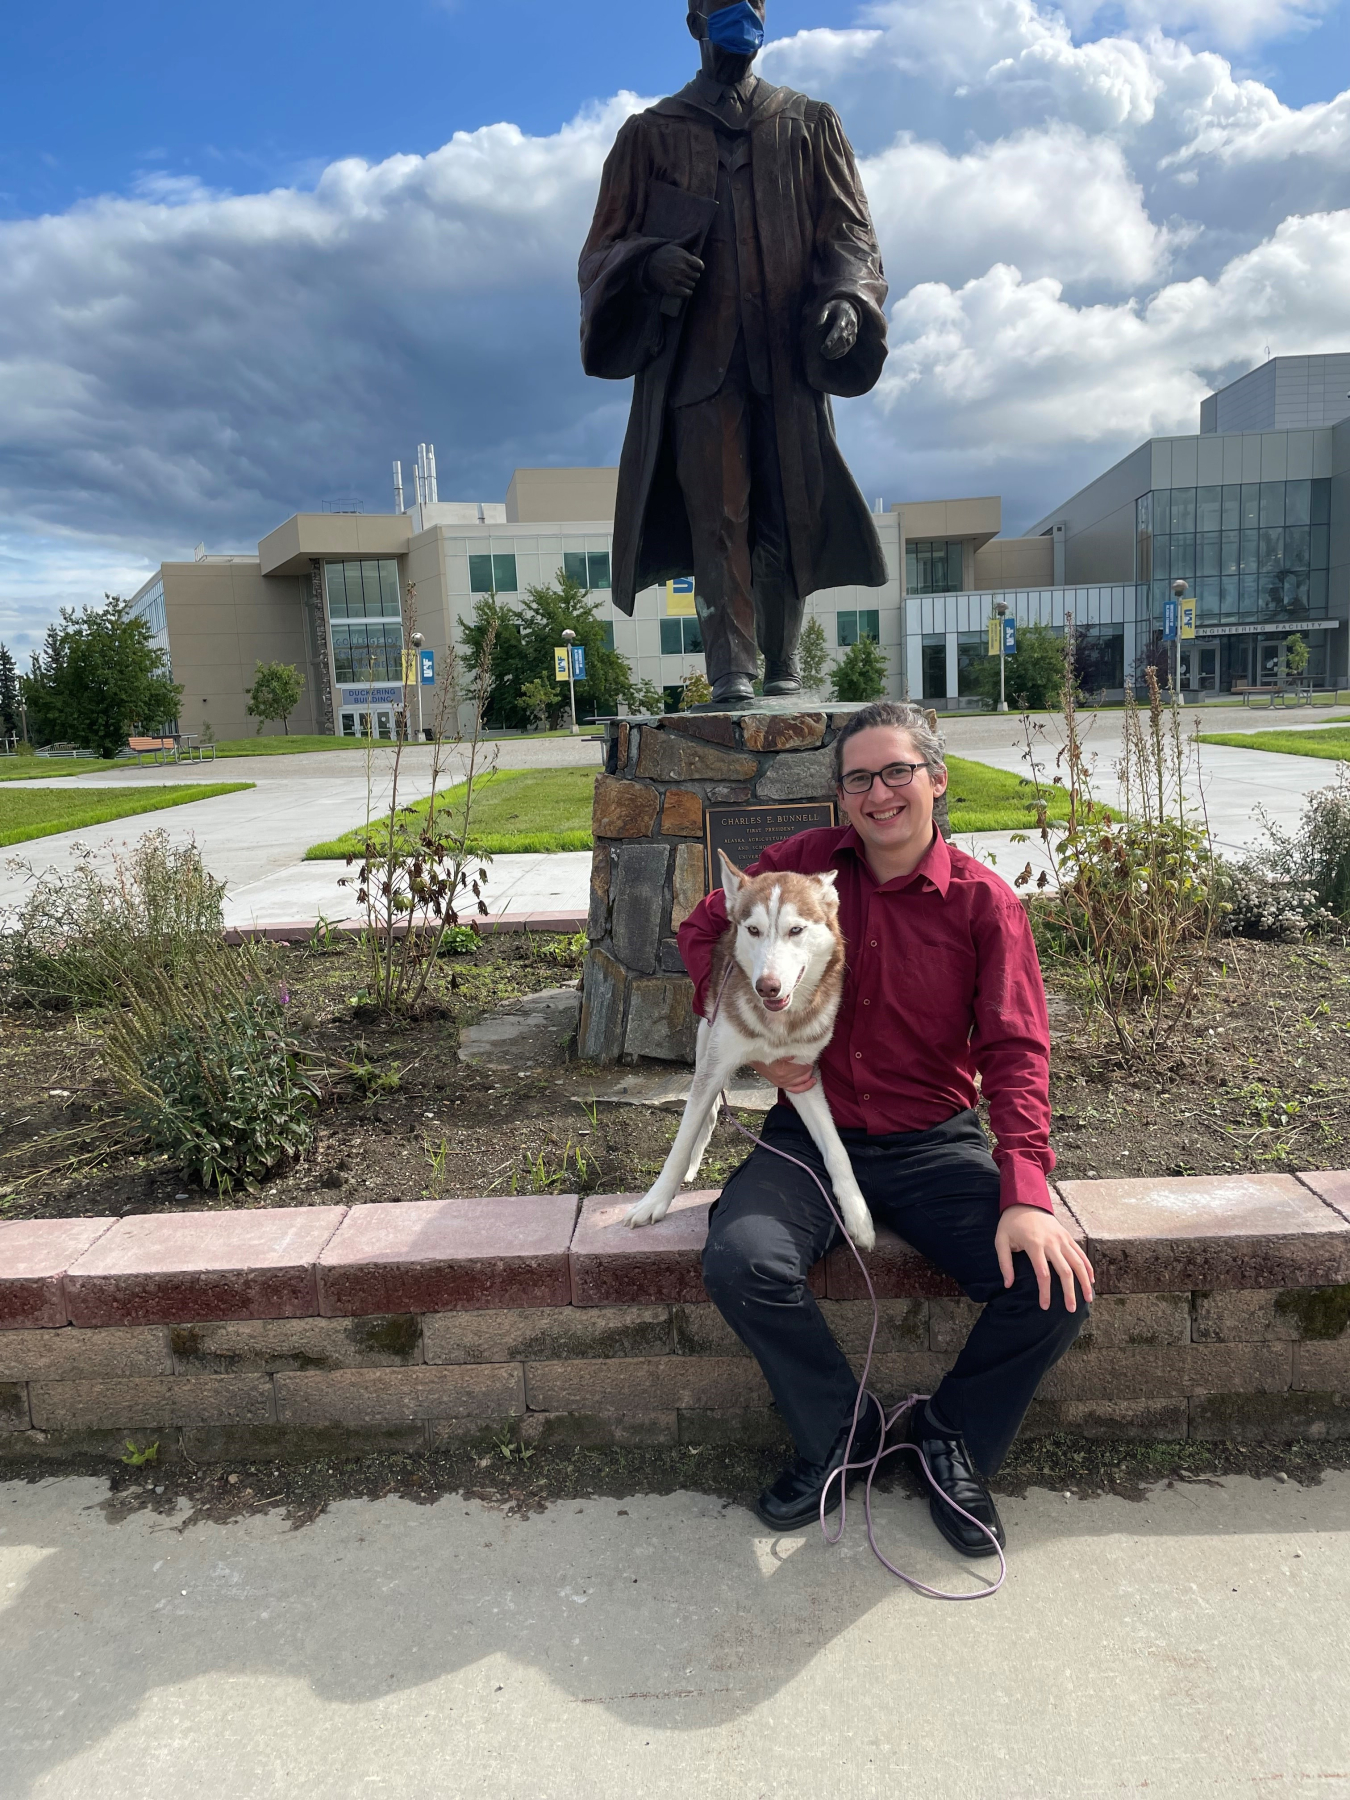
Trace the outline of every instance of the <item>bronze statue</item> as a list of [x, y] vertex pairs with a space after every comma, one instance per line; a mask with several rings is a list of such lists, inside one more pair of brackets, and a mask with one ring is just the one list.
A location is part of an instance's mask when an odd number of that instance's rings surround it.
[[875, 525], [836, 443], [830, 395], [860, 396], [876, 385], [886, 356], [886, 277], [853, 154], [833, 109], [786, 88], [774, 88], [751, 73], [763, 37], [766, 0], [689, 0], [688, 29], [701, 44], [702, 70], [685, 89], [625, 122], [605, 166], [594, 221], [580, 260], [582, 364], [593, 377], [637, 379], [618, 483], [612, 599], [630, 615], [639, 589], [693, 572], [714, 706], [751, 701], [759, 647], [765, 656], [765, 695], [799, 692], [797, 648], [806, 597], [820, 588], [884, 585], [888, 574]]

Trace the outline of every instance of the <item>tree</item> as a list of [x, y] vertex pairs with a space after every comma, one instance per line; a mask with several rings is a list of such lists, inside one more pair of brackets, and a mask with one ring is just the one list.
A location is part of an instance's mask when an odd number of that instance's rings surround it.
[[160, 732], [177, 718], [183, 690], [173, 682], [166, 654], [156, 645], [149, 622], [132, 614], [127, 600], [107, 594], [103, 609], [61, 609], [60, 624], [49, 627], [41, 650], [33, 654], [31, 671], [19, 683], [31, 726], [39, 742], [69, 741], [92, 748], [103, 758], [112, 759], [135, 731]]
[[[624, 656], [607, 646], [605, 623], [598, 617], [600, 603], [560, 570], [552, 586], [531, 587], [519, 612], [490, 594], [476, 602], [474, 620], [465, 628], [464, 637], [475, 665], [481, 659], [493, 624], [489, 717], [513, 728], [528, 728], [532, 714], [523, 696], [528, 685], [537, 681], [552, 683], [555, 677], [554, 651], [564, 644], [563, 632], [570, 628], [585, 651], [587, 675], [576, 683], [578, 716], [617, 715], [620, 703], [638, 711], [644, 694]], [[567, 696], [566, 684], [559, 683], [559, 713]]]
[[247, 713], [258, 719], [257, 734], [261, 734], [265, 722], [276, 720], [282, 721], [284, 734], [289, 735], [288, 718], [299, 703], [304, 687], [304, 676], [292, 665], [278, 662], [256, 664], [255, 679], [250, 691]]
[[662, 716], [665, 709], [664, 695], [661, 687], [647, 678], [636, 683], [634, 690], [634, 698], [628, 702], [631, 710], [641, 716]]
[[1285, 645], [1285, 666], [1288, 675], [1297, 681], [1306, 673], [1310, 660], [1310, 647], [1303, 637], [1297, 633], [1287, 637]]
[[18, 734], [20, 726], [18, 677], [13, 657], [5, 645], [0, 642], [0, 739], [7, 739]]
[[830, 682], [833, 699], [842, 702], [867, 702], [881, 698], [885, 692], [888, 669], [887, 656], [872, 638], [862, 637], [850, 646], [831, 672]]
[[819, 619], [813, 616], [806, 621], [799, 640], [799, 663], [803, 688], [808, 691], [818, 691], [824, 684], [829, 662], [829, 652], [826, 634]]
[[557, 708], [558, 695], [561, 690], [561, 684], [550, 685], [542, 680], [534, 679], [525, 683], [520, 692], [521, 703], [530, 714], [533, 725], [540, 730], [547, 728]]
[[[1041, 624], [1018, 625], [1018, 651], [1006, 659], [1005, 683], [1007, 699], [1011, 705], [1026, 710], [1054, 710], [1062, 704], [1066, 671], [1066, 641], [1049, 627]], [[979, 657], [971, 670], [971, 683], [976, 693], [996, 704], [999, 696], [999, 657]]]

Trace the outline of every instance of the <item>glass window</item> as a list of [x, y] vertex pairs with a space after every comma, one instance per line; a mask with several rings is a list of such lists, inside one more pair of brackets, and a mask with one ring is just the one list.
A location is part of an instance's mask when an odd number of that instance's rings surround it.
[[1331, 481], [1327, 479], [1316, 479], [1311, 484], [1310, 520], [1313, 525], [1325, 524], [1329, 523], [1330, 496]]
[[1161, 580], [1167, 579], [1168, 575], [1171, 547], [1171, 536], [1161, 535], [1154, 538], [1152, 567], [1154, 578]]
[[1173, 533], [1194, 533], [1196, 526], [1196, 488], [1173, 488], [1171, 492], [1171, 529]]
[[593, 590], [608, 590], [611, 585], [611, 567], [609, 553], [592, 552], [588, 554], [589, 587]]
[[325, 571], [330, 618], [347, 618], [345, 574], [345, 565], [341, 563], [327, 563]]
[[610, 651], [615, 650], [615, 640], [613, 623], [609, 621], [601, 621], [602, 642], [605, 648]]
[[1310, 527], [1306, 526], [1288, 526], [1284, 533], [1284, 554], [1286, 566], [1295, 570], [1306, 570], [1309, 566], [1310, 542]]
[[682, 655], [682, 635], [680, 630], [681, 620], [664, 618], [659, 621], [661, 638], [661, 651], [663, 655]]
[[856, 611], [841, 611], [836, 615], [837, 643], [838, 647], [848, 647], [855, 643], [858, 635], [857, 626], [858, 615]]
[[1153, 524], [1153, 495], [1149, 493], [1140, 497], [1137, 501], [1137, 531], [1142, 534], [1151, 532]]
[[1282, 526], [1284, 522], [1284, 482], [1268, 482], [1260, 485], [1260, 523], [1262, 527], [1273, 527]]
[[1260, 487], [1256, 484], [1244, 484], [1241, 489], [1241, 527], [1244, 531], [1256, 529], [1260, 522]]
[[1220, 573], [1226, 576], [1238, 573], [1239, 559], [1240, 534], [1236, 531], [1225, 531], [1221, 536]]
[[938, 635], [925, 635], [922, 645], [923, 696], [925, 700], [945, 699], [947, 695], [947, 677], [945, 637]]
[[961, 592], [963, 569], [961, 540], [914, 540], [906, 543], [906, 583], [908, 592], [914, 594]]
[[1325, 569], [1329, 567], [1329, 527], [1324, 524], [1314, 524], [1310, 529], [1310, 567], [1317, 569]]
[[1240, 600], [1239, 611], [1241, 616], [1248, 619], [1256, 617], [1259, 609], [1259, 599], [1258, 588], [1259, 576], [1254, 572], [1244, 572], [1239, 576], [1240, 592]]
[[1170, 569], [1172, 579], [1192, 580], [1195, 575], [1196, 539], [1194, 535], [1174, 535], [1171, 540]]
[[1222, 530], [1227, 532], [1239, 530], [1241, 525], [1241, 488], [1237, 485], [1226, 485], [1222, 491]]
[[1285, 482], [1285, 499], [1284, 524], [1289, 525], [1307, 525], [1310, 521], [1311, 490], [1312, 484], [1310, 480]]
[[1259, 533], [1259, 569], [1263, 573], [1280, 569], [1284, 562], [1284, 532], [1282, 528], [1269, 528], [1263, 527]]
[[1311, 614], [1318, 617], [1326, 617], [1328, 612], [1328, 571], [1314, 568], [1309, 574], [1309, 606]]
[[685, 654], [701, 654], [704, 648], [699, 620], [684, 618], [679, 621], [682, 627], [684, 650]]
[[1123, 625], [1081, 629], [1075, 636], [1075, 659], [1079, 685], [1085, 693], [1094, 694], [1106, 689], [1124, 687], [1124, 644]]
[[1255, 574], [1258, 567], [1258, 548], [1259, 532], [1253, 529], [1244, 529], [1240, 535], [1240, 550], [1239, 569], [1242, 574]]
[[588, 587], [587, 557], [585, 551], [568, 551], [564, 553], [563, 564], [565, 579], [583, 588]]
[[518, 588], [516, 558], [514, 554], [494, 554], [492, 558], [493, 572], [496, 590], [500, 593], [516, 593]]
[[1197, 529], [1201, 532], [1216, 532], [1222, 529], [1222, 488], [1218, 486], [1202, 487], [1197, 490]]
[[470, 590], [474, 595], [491, 593], [494, 587], [493, 568], [493, 560], [490, 555], [477, 554], [469, 556]]
[[1226, 572], [1221, 581], [1221, 612], [1224, 620], [1235, 619], [1238, 615], [1240, 606], [1238, 577], [1233, 573]]
[[973, 696], [981, 693], [980, 667], [988, 655], [987, 632], [961, 633], [958, 640], [958, 696]]

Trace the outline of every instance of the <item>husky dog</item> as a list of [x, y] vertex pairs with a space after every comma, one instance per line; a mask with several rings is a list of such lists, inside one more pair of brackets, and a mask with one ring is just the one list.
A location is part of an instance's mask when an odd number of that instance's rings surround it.
[[[715, 1124], [718, 1102], [726, 1082], [742, 1064], [787, 1059], [813, 1065], [831, 1039], [843, 988], [846, 949], [839, 925], [835, 870], [812, 876], [795, 873], [766, 873], [749, 879], [721, 854], [729, 924], [714, 950], [709, 992], [715, 1002], [712, 1018], [699, 1023], [694, 1077], [679, 1131], [659, 1179], [625, 1219], [633, 1228], [662, 1220], [683, 1183], [695, 1179]], [[835, 1126], [819, 1080], [808, 1091], [788, 1094], [822, 1156], [849, 1236], [860, 1249], [871, 1249], [875, 1241], [873, 1222]]]

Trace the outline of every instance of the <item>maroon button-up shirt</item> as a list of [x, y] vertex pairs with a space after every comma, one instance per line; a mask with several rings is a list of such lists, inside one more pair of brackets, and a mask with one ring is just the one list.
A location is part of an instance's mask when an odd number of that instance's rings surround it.
[[[1002, 880], [939, 835], [911, 876], [878, 884], [854, 828], [809, 830], [768, 848], [748, 873], [838, 871], [839, 915], [849, 954], [844, 990], [833, 1039], [819, 1062], [823, 1086], [837, 1125], [879, 1135], [927, 1130], [978, 1103], [977, 1076], [989, 1108], [1001, 1181], [1001, 1205], [1027, 1204], [1053, 1210], [1046, 1180], [1056, 1161], [1049, 1144], [1049, 1031], [1043, 981], [1028, 922], [1017, 896]], [[724, 895], [720, 888], [705, 899], [679, 930], [680, 952], [696, 986], [695, 1009], [706, 1017], [712, 949], [728, 923]]]

